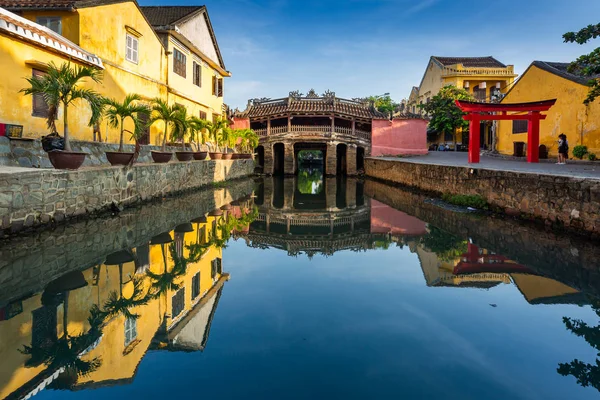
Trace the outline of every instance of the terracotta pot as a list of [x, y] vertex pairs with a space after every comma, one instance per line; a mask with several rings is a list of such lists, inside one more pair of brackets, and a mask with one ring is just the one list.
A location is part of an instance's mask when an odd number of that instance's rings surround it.
[[170, 152], [155, 151], [151, 151], [151, 155], [154, 162], [157, 163], [167, 163], [171, 160], [172, 156], [172, 153]]
[[128, 165], [134, 157], [134, 153], [132, 152], [111, 152], [107, 151], [105, 152], [107, 159], [111, 165], [115, 166], [116, 165]]
[[194, 160], [205, 160], [208, 154], [208, 152], [202, 151], [198, 152], [194, 152], [193, 155]]
[[242, 158], [242, 154], [238, 153], [233, 153], [231, 159], [240, 159]]
[[209, 152], [210, 159], [213, 160], [220, 160], [222, 158], [223, 154], [224, 153]]
[[190, 222], [195, 223], [207, 223], [207, 219], [206, 216], [202, 216], [191, 220]]
[[233, 153], [223, 153], [222, 155], [222, 159], [225, 160], [231, 160], [233, 155]]
[[229, 204], [227, 204], [222, 206], [221, 205], [220, 209], [226, 211], [231, 210], [232, 206]]
[[191, 223], [184, 223], [179, 225], [178, 225], [174, 228], [174, 232], [178, 233], [182, 233], [193, 232], [193, 227]]
[[167, 244], [173, 242], [170, 232], [164, 232], [160, 234], [151, 238], [150, 244], [152, 245], [161, 244]]
[[214, 210], [210, 212], [209, 211], [209, 216], [219, 216], [223, 214], [223, 211], [219, 209], [216, 209]]
[[240, 158], [244, 159], [251, 159], [253, 158], [253, 154], [247, 153], [241, 155], [244, 156]]
[[49, 159], [55, 169], [68, 169], [75, 170], [81, 167], [81, 166], [85, 160], [86, 153], [80, 152], [76, 152], [60, 150], [54, 150], [49, 152], [48, 153]]
[[178, 160], [181, 161], [191, 161], [193, 158], [194, 152], [188, 151], [178, 151], [175, 153]]

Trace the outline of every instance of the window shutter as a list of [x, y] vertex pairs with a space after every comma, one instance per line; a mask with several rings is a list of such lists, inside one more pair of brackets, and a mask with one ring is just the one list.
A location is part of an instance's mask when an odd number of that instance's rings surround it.
[[218, 80], [218, 97], [223, 97], [223, 79], [221, 78], [219, 79]]
[[217, 78], [218, 77], [214, 76], [212, 78], [212, 93], [213, 95], [217, 95]]

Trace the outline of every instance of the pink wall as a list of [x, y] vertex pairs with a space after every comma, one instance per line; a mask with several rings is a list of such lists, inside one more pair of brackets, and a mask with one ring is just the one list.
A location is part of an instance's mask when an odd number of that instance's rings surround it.
[[420, 119], [394, 119], [393, 121], [385, 120], [373, 120], [372, 125], [372, 146], [371, 155], [375, 156], [390, 155], [394, 156], [399, 155], [422, 155], [427, 154], [427, 121]]
[[427, 234], [426, 223], [417, 218], [400, 211], [394, 209], [386, 205], [375, 200], [371, 199], [371, 233], [389, 233], [395, 235], [421, 236]]
[[233, 123], [230, 127], [233, 129], [246, 129], [250, 128], [250, 123], [249, 118], [241, 118], [233, 117]]

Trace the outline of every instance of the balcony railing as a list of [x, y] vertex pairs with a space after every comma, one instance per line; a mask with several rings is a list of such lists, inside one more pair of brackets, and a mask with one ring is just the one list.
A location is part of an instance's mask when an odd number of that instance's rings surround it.
[[448, 76], [465, 75], [469, 76], [478, 75], [507, 76], [511, 76], [514, 75], [514, 70], [511, 68], [451, 68], [445, 67], [447, 68], [443, 68], [442, 76]]
[[317, 125], [313, 126], [303, 125], [291, 125], [288, 130], [288, 126], [271, 127], [269, 131], [267, 128], [254, 129], [254, 132], [260, 137], [265, 137], [269, 135], [275, 135], [289, 133], [305, 133], [311, 135], [317, 135], [326, 134], [328, 137], [334, 134], [357, 137], [366, 140], [371, 140], [371, 132], [347, 127], [324, 125]]

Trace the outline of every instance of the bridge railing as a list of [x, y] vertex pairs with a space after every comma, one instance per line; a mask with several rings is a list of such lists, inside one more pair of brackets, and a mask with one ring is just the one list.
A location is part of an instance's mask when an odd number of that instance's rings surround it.
[[291, 125], [290, 127], [286, 126], [272, 127], [270, 129], [264, 128], [258, 129], [254, 129], [255, 133], [260, 137], [265, 137], [271, 135], [283, 134], [288, 132], [293, 133], [303, 132], [312, 133], [323, 133], [331, 135], [333, 134], [337, 134], [357, 137], [366, 140], [371, 140], [371, 132], [347, 127], [326, 125], [316, 125], [312, 126], [308, 125]]

